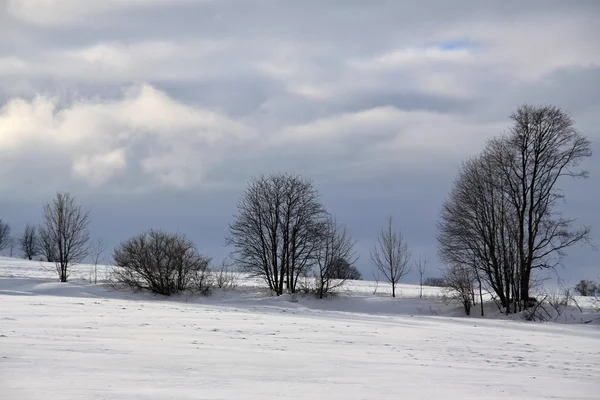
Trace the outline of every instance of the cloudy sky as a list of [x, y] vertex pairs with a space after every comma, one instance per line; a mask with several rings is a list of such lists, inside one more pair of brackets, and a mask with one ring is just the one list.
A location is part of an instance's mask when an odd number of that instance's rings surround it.
[[[299, 173], [313, 180], [330, 210], [349, 227], [358, 243], [360, 269], [369, 277], [368, 251], [387, 215], [393, 213], [397, 227], [403, 231], [414, 252], [430, 259], [428, 275], [439, 275], [435, 249], [435, 221], [461, 160], [478, 152], [486, 139], [507, 131], [510, 113], [523, 103], [558, 105], [573, 115], [577, 128], [593, 141], [595, 156], [585, 162], [592, 178], [570, 184], [565, 212], [594, 227], [596, 245], [600, 243], [600, 83], [600, 1], [501, 1], [301, 0], [0, 0], [0, 216], [20, 232], [25, 223], [38, 223], [42, 205], [58, 191], [69, 191], [92, 210], [92, 236], [101, 237], [111, 246], [147, 227], [183, 231], [196, 241], [201, 250], [219, 259], [229, 253], [223, 242], [238, 199], [248, 179], [259, 174], [280, 171]], [[600, 277], [598, 252], [576, 246], [560, 274], [571, 280]]]

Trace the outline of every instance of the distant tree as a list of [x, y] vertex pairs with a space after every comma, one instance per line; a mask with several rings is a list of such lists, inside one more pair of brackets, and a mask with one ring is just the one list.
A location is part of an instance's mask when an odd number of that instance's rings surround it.
[[206, 290], [208, 283], [208, 267], [211, 259], [199, 253], [193, 242], [187, 239], [184, 235], [168, 233], [158, 230], [150, 230], [123, 242], [115, 248], [113, 256], [115, 266], [112, 271], [110, 279], [114, 285], [136, 290], [144, 290], [163, 295], [168, 296], [196, 288]]
[[324, 298], [336, 288], [341, 287], [353, 272], [351, 264], [357, 261], [354, 250], [355, 241], [352, 239], [345, 226], [338, 223], [335, 218], [330, 218], [327, 222], [322, 237], [322, 241], [316, 253], [316, 265], [315, 269], [316, 287], [317, 294], [319, 298]]
[[455, 300], [461, 303], [464, 309], [466, 315], [470, 315], [472, 306], [473, 306], [475, 297], [475, 282], [476, 280], [474, 270], [468, 266], [455, 265], [451, 267], [445, 272], [444, 281], [446, 284], [446, 294], [453, 300]]
[[16, 246], [15, 238], [11, 236], [9, 242], [9, 253], [8, 251], [9, 257], [13, 257], [14, 255], [15, 246]]
[[102, 239], [99, 239], [93, 243], [91, 247], [91, 252], [92, 260], [94, 268], [94, 284], [97, 284], [98, 269], [98, 265], [102, 256], [106, 250], [106, 245]]
[[574, 289], [577, 294], [581, 296], [594, 296], [600, 290], [600, 286], [595, 283], [594, 281], [588, 280], [581, 280], [575, 287]]
[[422, 298], [423, 294], [423, 279], [427, 264], [427, 258], [421, 259], [421, 257], [415, 262], [420, 278], [419, 282], [420, 286], [420, 296], [418, 297]]
[[362, 275], [360, 271], [353, 265], [349, 263], [347, 259], [341, 259], [334, 263], [334, 267], [331, 273], [333, 279], [354, 280], [363, 280]]
[[442, 287], [446, 286], [446, 284], [443, 277], [426, 277], [423, 282], [424, 286], [435, 287]]
[[9, 224], [4, 222], [0, 219], [0, 252], [1, 252], [10, 246], [12, 241], [11, 234], [11, 228]]
[[59, 192], [53, 201], [44, 205], [42, 222], [39, 228], [39, 238], [48, 259], [55, 263], [60, 282], [67, 282], [70, 269], [74, 264], [82, 261], [87, 257], [90, 251], [90, 238], [88, 227], [90, 220], [90, 211], [83, 208], [77, 204], [75, 198], [68, 193]]
[[251, 180], [238, 205], [238, 213], [229, 228], [230, 235], [225, 242], [233, 247], [232, 258], [242, 271], [262, 278], [274, 294], [281, 295], [287, 289], [290, 293], [295, 293], [299, 277], [307, 274], [315, 265], [318, 251], [321, 245], [327, 214], [317, 192], [310, 181], [294, 175], [278, 173]]
[[39, 254], [40, 247], [38, 237], [37, 231], [35, 226], [27, 224], [24, 231], [19, 239], [19, 243], [22, 254], [25, 259], [31, 260]]
[[388, 219], [387, 227], [382, 229], [379, 235], [377, 243], [371, 252], [370, 256], [371, 262], [374, 267], [392, 286], [392, 297], [396, 297], [396, 287], [402, 278], [410, 272], [409, 261], [410, 263], [411, 254], [402, 233], [393, 230], [391, 215]]

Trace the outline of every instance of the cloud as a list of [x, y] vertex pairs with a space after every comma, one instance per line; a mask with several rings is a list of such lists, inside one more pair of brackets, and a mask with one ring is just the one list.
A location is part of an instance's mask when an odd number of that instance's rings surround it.
[[[251, 129], [218, 113], [181, 104], [151, 86], [143, 84], [127, 88], [120, 99], [106, 100], [81, 99], [63, 108], [59, 108], [59, 99], [40, 96], [32, 100], [14, 99], [0, 109], [0, 154], [13, 162], [13, 172], [26, 170], [23, 164], [30, 162], [47, 163], [48, 158], [66, 160], [72, 177], [83, 181], [95, 187], [101, 186], [122, 173], [137, 171], [148, 178], [154, 177], [160, 184], [180, 188], [201, 183], [204, 174], [211, 164], [219, 160], [219, 153], [251, 140], [253, 133]], [[43, 150], [44, 160], [27, 160], [27, 154], [32, 149]]]
[[17, 18], [30, 23], [45, 26], [63, 26], [66, 24], [84, 24], [88, 18], [93, 18], [99, 14], [158, 6], [169, 4], [174, 5], [188, 3], [195, 0], [113, 0], [91, 1], [67, 0], [8, 0], [7, 5], [7, 9], [10, 14]]

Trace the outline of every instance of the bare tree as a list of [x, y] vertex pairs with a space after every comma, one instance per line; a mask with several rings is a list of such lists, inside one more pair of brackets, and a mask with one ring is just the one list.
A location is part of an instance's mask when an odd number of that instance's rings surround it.
[[372, 250], [370, 256], [371, 263], [375, 268], [392, 286], [392, 297], [396, 297], [396, 286], [404, 276], [410, 272], [410, 268], [409, 263], [411, 255], [406, 242], [401, 232], [393, 230], [392, 218], [391, 215], [388, 219], [387, 227], [382, 229], [379, 235], [377, 244]]
[[509, 313], [513, 299], [518, 299], [519, 291], [515, 289], [517, 280], [515, 267], [517, 256], [517, 252], [514, 226], [516, 219], [512, 208], [504, 193], [506, 185], [498, 172], [499, 163], [498, 154], [493, 152], [493, 145], [488, 145], [480, 155], [465, 162], [459, 171], [458, 179], [454, 183], [450, 196], [444, 202], [438, 225], [438, 251], [441, 259], [449, 265], [471, 266], [485, 285], [492, 290]]
[[556, 209], [557, 203], [565, 197], [556, 185], [564, 177], [588, 177], [587, 172], [577, 169], [584, 158], [591, 156], [590, 142], [573, 128], [573, 122], [567, 114], [555, 107], [535, 106], [521, 106], [511, 117], [515, 122], [509, 134], [489, 141], [481, 154], [465, 163], [460, 171], [449, 198], [445, 201], [440, 219], [438, 240], [440, 256], [449, 265], [470, 265], [481, 279], [482, 283], [494, 293], [508, 312], [527, 308], [533, 269], [553, 268], [561, 264], [566, 248], [588, 239], [590, 230], [587, 226], [577, 230], [570, 229], [574, 220], [562, 218]]
[[4, 222], [0, 219], [0, 252], [1, 252], [10, 246], [12, 241], [11, 234], [11, 228], [9, 224]]
[[469, 266], [456, 265], [451, 267], [445, 272], [444, 279], [446, 286], [447, 295], [453, 300], [460, 302], [464, 309], [466, 315], [470, 315], [472, 306], [473, 306], [475, 297], [475, 290], [474, 283], [475, 281], [474, 270]]
[[417, 269], [419, 273], [420, 279], [419, 283], [420, 285], [420, 298], [422, 298], [423, 294], [423, 278], [426, 270], [427, 262], [427, 258], [421, 259], [421, 257], [419, 257], [419, 258], [416, 262]]
[[351, 272], [352, 264], [356, 262], [359, 258], [355, 255], [354, 248], [355, 242], [351, 237], [345, 226], [338, 223], [336, 219], [332, 217], [327, 222], [322, 238], [322, 242], [317, 251], [315, 272], [317, 296], [322, 299], [334, 290], [344, 284]]
[[230, 234], [225, 243], [234, 247], [232, 257], [242, 271], [263, 278], [272, 292], [278, 295], [283, 294], [285, 289], [294, 294], [299, 277], [306, 274], [315, 264], [325, 225], [327, 214], [312, 183], [298, 176], [280, 173], [252, 180], [238, 204], [238, 213], [229, 228]]
[[523, 105], [510, 117], [515, 121], [509, 135], [504, 141], [506, 152], [510, 155], [502, 165], [503, 176], [508, 184], [507, 194], [515, 210], [517, 217], [518, 260], [520, 279], [520, 297], [524, 303], [529, 297], [531, 271], [538, 268], [554, 268], [562, 263], [565, 249], [582, 241], [589, 241], [590, 227], [572, 230], [571, 226], [574, 220], [561, 217], [556, 208], [557, 203], [565, 198], [564, 194], [556, 184], [563, 178], [585, 178], [589, 175], [587, 171], [578, 169], [583, 159], [592, 156], [589, 140], [574, 128], [574, 123], [570, 116], [557, 107]]
[[39, 253], [39, 244], [37, 232], [35, 226], [27, 224], [24, 231], [21, 236], [19, 240], [19, 244], [24, 258], [31, 260]]
[[172, 295], [199, 286], [201, 290], [205, 290], [208, 279], [207, 271], [211, 259], [200, 254], [193, 243], [181, 234], [172, 234], [161, 231], [150, 230], [125, 241], [115, 248], [113, 256], [115, 266], [112, 271], [110, 281], [117, 287], [124, 287], [135, 290], [146, 290], [166, 296]]
[[106, 250], [106, 245], [102, 239], [99, 239], [93, 243], [91, 247], [91, 252], [92, 260], [94, 268], [94, 284], [97, 284], [97, 279], [98, 265], [102, 256]]
[[44, 205], [42, 223], [39, 229], [40, 240], [48, 258], [55, 263], [60, 282], [67, 282], [69, 275], [69, 271], [73, 264], [83, 261], [88, 255], [90, 251], [90, 237], [88, 229], [90, 212], [76, 203], [76, 199], [68, 193], [59, 192], [53, 201]]
[[218, 269], [213, 272], [212, 275], [214, 286], [217, 288], [225, 290], [231, 290], [235, 289], [238, 285], [238, 276], [233, 269], [233, 265], [225, 259], [223, 259]]

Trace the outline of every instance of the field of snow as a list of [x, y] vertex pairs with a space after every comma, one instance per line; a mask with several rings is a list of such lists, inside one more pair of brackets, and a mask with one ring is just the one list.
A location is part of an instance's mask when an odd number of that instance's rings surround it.
[[147, 294], [123, 293], [87, 282], [89, 266], [79, 267], [71, 283], [61, 284], [52, 279], [51, 268], [40, 263], [0, 258], [0, 400], [178, 399], [452, 399], [597, 399], [600, 392], [600, 325], [589, 324], [530, 323], [500, 319], [459, 318], [455, 306], [441, 302], [438, 289], [428, 288], [424, 300], [415, 296], [419, 288], [403, 284], [398, 300], [372, 294], [372, 282], [353, 282], [339, 298], [321, 301], [307, 298], [270, 297], [257, 287], [257, 282], [245, 281], [235, 292], [217, 292], [211, 297], [181, 297], [166, 299]]

